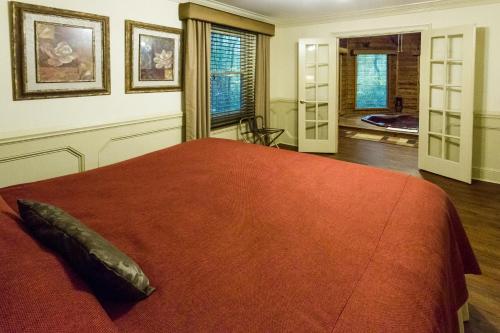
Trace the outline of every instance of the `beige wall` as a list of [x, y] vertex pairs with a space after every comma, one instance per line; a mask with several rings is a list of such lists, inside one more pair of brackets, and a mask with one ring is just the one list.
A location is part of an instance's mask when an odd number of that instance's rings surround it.
[[273, 126], [285, 127], [288, 131], [283, 137], [283, 142], [290, 144], [296, 144], [297, 138], [296, 118], [297, 80], [297, 42], [299, 38], [332, 37], [333, 33], [367, 30], [372, 30], [417, 25], [431, 25], [436, 28], [468, 24], [475, 24], [480, 28], [478, 31], [475, 111], [477, 115], [475, 123], [474, 144], [474, 177], [492, 181], [500, 182], [500, 103], [500, 95], [498, 88], [500, 84], [500, 42], [500, 19], [500, 4], [487, 5], [407, 14], [319, 24], [288, 27], [278, 27], [276, 35], [271, 41], [271, 86], [272, 110], [274, 122]]
[[180, 28], [182, 23], [178, 20], [177, 2], [167, 0], [128, 1], [118, 0], [30, 0], [29, 3], [98, 14], [110, 17], [111, 71], [111, 96], [84, 97], [13, 102], [12, 97], [10, 59], [8, 12], [7, 0], [0, 0], [0, 40], [2, 44], [0, 48], [0, 109], [0, 139], [23, 135], [72, 129], [174, 114], [181, 112], [181, 96], [179, 92], [124, 95], [124, 19], [130, 19], [173, 27]]
[[4, 139], [0, 139], [0, 187], [55, 177], [89, 170], [118, 162], [171, 146], [180, 142], [182, 130], [182, 113], [131, 121], [39, 134]]

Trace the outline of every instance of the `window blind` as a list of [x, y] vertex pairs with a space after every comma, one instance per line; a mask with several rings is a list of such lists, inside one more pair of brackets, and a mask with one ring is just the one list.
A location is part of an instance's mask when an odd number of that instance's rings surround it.
[[210, 107], [211, 113], [211, 128], [215, 128], [232, 124], [239, 122], [241, 118], [254, 115], [255, 97], [255, 72], [256, 50], [256, 35], [249, 32], [221, 26], [213, 25], [211, 35], [211, 59], [210, 68], [211, 72], [210, 93], [211, 103]]

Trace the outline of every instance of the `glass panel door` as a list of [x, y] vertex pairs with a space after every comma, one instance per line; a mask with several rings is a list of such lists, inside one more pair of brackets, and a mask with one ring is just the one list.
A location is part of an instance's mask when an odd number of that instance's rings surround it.
[[318, 152], [333, 153], [337, 151], [337, 129], [336, 102], [337, 96], [335, 87], [337, 82], [337, 51], [336, 41], [331, 40], [313, 39], [299, 40], [299, 104], [298, 108], [299, 112], [299, 151]]
[[469, 183], [471, 182], [472, 160], [473, 99], [474, 89], [475, 26], [465, 26], [446, 29], [432, 30], [424, 33], [422, 37], [422, 58], [421, 69], [422, 77], [421, 94], [419, 168]]

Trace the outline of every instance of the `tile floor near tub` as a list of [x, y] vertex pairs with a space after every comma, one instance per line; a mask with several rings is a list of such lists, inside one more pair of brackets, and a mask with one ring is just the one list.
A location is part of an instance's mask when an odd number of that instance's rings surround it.
[[394, 136], [389, 133], [381, 132], [367, 132], [366, 130], [360, 129], [359, 130], [351, 128], [340, 128], [340, 136], [350, 138], [362, 140], [372, 141], [392, 144], [410, 147], [418, 147], [418, 137], [413, 138], [403, 137]]

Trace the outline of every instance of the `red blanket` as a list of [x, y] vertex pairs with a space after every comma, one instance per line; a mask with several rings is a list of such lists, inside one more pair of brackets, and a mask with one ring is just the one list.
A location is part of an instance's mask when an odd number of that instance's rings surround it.
[[[453, 332], [457, 330], [457, 309], [468, 299], [463, 273], [481, 273], [453, 205], [441, 189], [423, 180], [389, 171], [313, 156], [224, 140], [208, 139], [184, 144], [111, 166], [80, 174], [0, 190], [0, 194], [12, 208], [17, 198], [37, 200], [59, 206], [100, 233], [139, 263], [157, 289], [149, 298], [134, 305], [102, 302], [115, 327], [123, 331], [210, 331], [405, 332]], [[69, 274], [55, 270], [47, 273], [58, 279], [73, 279]], [[35, 262], [42, 251], [32, 248], [30, 254]], [[2, 303], [16, 304], [16, 300], [2, 298], [0, 308], [5, 311]], [[3, 296], [5, 286], [1, 282], [0, 292]]]

